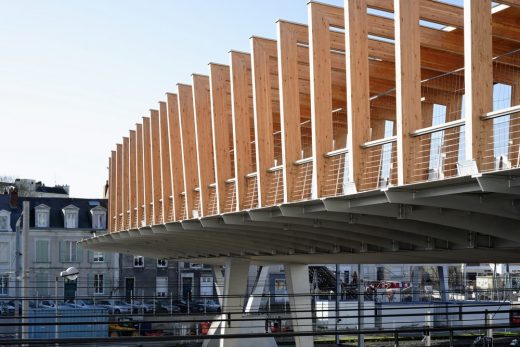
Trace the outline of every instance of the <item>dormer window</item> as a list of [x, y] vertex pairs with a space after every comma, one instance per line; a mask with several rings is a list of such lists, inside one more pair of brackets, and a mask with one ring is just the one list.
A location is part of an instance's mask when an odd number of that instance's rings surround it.
[[0, 231], [12, 231], [10, 219], [11, 212], [6, 210], [0, 210]]
[[104, 207], [100, 206], [95, 206], [97, 207], [92, 208], [90, 212], [91, 212], [92, 220], [92, 229], [101, 230], [106, 229], [106, 210]]
[[40, 228], [48, 228], [49, 226], [50, 207], [46, 205], [42, 204], [41, 204], [35, 207], [35, 227]]
[[64, 227], [68, 229], [73, 229], [78, 228], [78, 220], [79, 208], [73, 205], [69, 205], [62, 209], [64, 216]]

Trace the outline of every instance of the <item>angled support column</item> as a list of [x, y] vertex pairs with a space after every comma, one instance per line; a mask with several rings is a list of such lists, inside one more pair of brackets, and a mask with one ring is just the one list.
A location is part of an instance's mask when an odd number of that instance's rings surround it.
[[[291, 310], [292, 324], [294, 332], [313, 332], [312, 319], [312, 312], [311, 299], [309, 291], [309, 274], [308, 265], [294, 264], [286, 264], [285, 268], [287, 288]], [[314, 346], [313, 340], [313, 336], [295, 336], [295, 341], [296, 347], [310, 347]]]
[[248, 299], [245, 310], [246, 313], [257, 313], [259, 309], [261, 301], [262, 295], [266, 286], [267, 282], [267, 278], [269, 271], [269, 266], [262, 266], [256, 277], [254, 286], [251, 294]]
[[465, 116], [466, 120], [465, 133], [465, 156], [466, 160], [475, 160], [480, 171], [484, 169], [483, 162], [485, 152], [484, 143], [492, 134], [493, 121], [483, 121], [479, 118], [492, 110], [493, 75], [492, 56], [492, 30], [490, 9], [492, 0], [482, 0], [478, 1], [464, 0], [464, 34], [465, 94]]

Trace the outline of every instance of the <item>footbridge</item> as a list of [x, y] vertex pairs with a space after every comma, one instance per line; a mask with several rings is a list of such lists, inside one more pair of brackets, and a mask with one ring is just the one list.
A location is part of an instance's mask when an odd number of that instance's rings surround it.
[[[347, 0], [343, 8], [312, 1], [308, 5], [308, 25], [277, 20], [277, 39], [250, 37], [251, 52], [229, 51], [229, 65], [209, 63], [209, 75], [192, 74], [192, 85], [180, 84], [118, 143], [109, 158], [108, 192], [109, 202], [109, 233], [81, 241], [86, 248], [219, 265], [227, 263], [225, 295], [245, 293], [244, 274], [250, 264], [286, 263], [289, 293], [308, 292], [307, 263], [391, 263], [520, 262], [520, 64], [519, 1], [505, 0], [492, 4], [489, 0], [465, 1], [463, 8], [431, 0]], [[306, 299], [295, 296], [291, 304], [307, 306]], [[309, 345], [309, 337], [301, 337], [300, 346]], [[293, 319], [307, 320], [295, 313]]]

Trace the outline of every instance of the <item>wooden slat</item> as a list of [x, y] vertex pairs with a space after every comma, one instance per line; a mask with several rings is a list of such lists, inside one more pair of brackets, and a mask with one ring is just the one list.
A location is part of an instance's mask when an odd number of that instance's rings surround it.
[[129, 198], [129, 160], [130, 156], [129, 145], [129, 137], [123, 137], [123, 156], [122, 160], [123, 164], [122, 171], [122, 178], [123, 182], [122, 189], [122, 197], [123, 201], [122, 202], [123, 220], [122, 223], [124, 231], [129, 228], [128, 222]]
[[[301, 74], [298, 68], [298, 43], [302, 38], [308, 42], [308, 33], [307, 28], [299, 25], [287, 22], [280, 21], [277, 23], [278, 35], [278, 53], [280, 97], [280, 113], [282, 137], [283, 168], [284, 190], [284, 203], [292, 201], [295, 183], [298, 172], [298, 167], [294, 164], [296, 160], [301, 159], [301, 152], [302, 148], [300, 127], [301, 115], [300, 94]], [[305, 76], [309, 78], [308, 71]]]
[[170, 222], [171, 218], [170, 214], [172, 207], [172, 201], [170, 198], [173, 192], [172, 187], [171, 166], [170, 159], [170, 149], [168, 127], [168, 114], [166, 102], [161, 101], [159, 104], [159, 117], [161, 164], [161, 188], [162, 193], [161, 197], [162, 201], [162, 212], [163, 222]]
[[173, 200], [173, 219], [176, 221], [181, 218], [181, 211], [184, 209], [181, 194], [184, 190], [184, 174], [182, 154], [181, 139], [179, 116], [179, 103], [177, 94], [167, 93], [168, 119], [168, 126], [170, 150], [170, 161], [172, 182]]
[[313, 198], [317, 198], [322, 196], [326, 173], [326, 161], [324, 155], [333, 149], [332, 143], [333, 139], [332, 112], [333, 108], [332, 101], [332, 90], [330, 49], [331, 45], [329, 31], [330, 25], [340, 26], [344, 26], [343, 19], [339, 15], [335, 16], [335, 12], [329, 11], [330, 7], [325, 7], [320, 4], [311, 2], [308, 6], [309, 10], [310, 65], [311, 85], [311, 112], [312, 134], [313, 170], [312, 181], [312, 190]]
[[184, 191], [185, 193], [187, 217], [191, 219], [193, 215], [193, 211], [196, 210], [195, 205], [195, 190], [198, 186], [198, 178], [197, 155], [195, 133], [195, 127], [193, 103], [193, 96], [192, 87], [188, 85], [178, 84], [179, 102], [179, 114], [180, 124], [182, 153], [184, 173]]
[[[464, 37], [465, 59], [465, 113], [466, 123], [465, 132], [466, 160], [475, 159], [480, 170], [484, 169], [482, 161], [485, 152], [482, 141], [492, 128], [493, 122], [484, 122], [479, 118], [488, 112], [492, 111], [493, 71], [492, 63], [491, 16], [489, 9], [491, 5], [490, 0], [471, 1], [465, 0], [464, 5], [464, 20], [465, 24]], [[486, 124], [488, 129], [483, 129]]]
[[137, 227], [136, 222], [136, 212], [137, 208], [136, 201], [137, 194], [136, 193], [137, 186], [136, 173], [137, 172], [136, 165], [136, 130], [130, 130], [129, 141], [129, 208], [130, 213], [129, 217], [130, 223], [129, 228], [134, 229]]
[[421, 75], [420, 63], [419, 22], [419, 6], [418, 2], [410, 0], [395, 0], [394, 4], [396, 20], [395, 32], [396, 42], [396, 79], [397, 143], [398, 184], [401, 185], [410, 182], [413, 174], [414, 163], [412, 153], [413, 139], [409, 134], [413, 131], [421, 127], [421, 88], [420, 83]]
[[117, 166], [116, 161], [116, 151], [111, 151], [111, 156], [109, 160], [109, 229], [112, 233], [117, 230], [116, 225], [117, 218], [116, 218], [116, 205], [117, 207], [116, 196], [117, 185], [116, 180], [116, 170]]
[[225, 209], [226, 201], [226, 180], [233, 177], [234, 173], [234, 169], [231, 165], [230, 146], [230, 137], [232, 136], [231, 119], [230, 74], [229, 66], [209, 63], [210, 75], [211, 104], [212, 108], [212, 128], [214, 155], [215, 175], [218, 213], [222, 213]]
[[121, 231], [122, 217], [122, 211], [123, 213], [122, 205], [123, 201], [122, 190], [122, 168], [123, 160], [122, 162], [123, 151], [122, 144], [117, 144], [116, 147], [116, 220], [115, 231]]
[[273, 125], [274, 121], [272, 91], [273, 86], [269, 77], [270, 72], [270, 59], [277, 59], [277, 45], [275, 41], [265, 39], [257, 37], [252, 37], [251, 40], [253, 85], [254, 101], [254, 109], [256, 157], [256, 164], [258, 175], [258, 190], [259, 188], [258, 200], [259, 206], [264, 206], [267, 196], [269, 180], [267, 170], [274, 166], [274, 140], [273, 135], [274, 129]]
[[210, 189], [209, 185], [215, 183], [214, 155], [213, 146], [213, 139], [211, 123], [211, 100], [209, 82], [209, 77], [200, 75], [192, 75], [193, 85], [193, 91], [196, 139], [198, 164], [198, 171], [200, 195], [201, 216], [208, 216], [210, 199]]
[[253, 100], [248, 96], [252, 94], [252, 82], [251, 57], [249, 54], [232, 51], [230, 55], [231, 87], [234, 148], [237, 206], [240, 211], [245, 209], [247, 190], [247, 182], [246, 175], [254, 171], [251, 149], [251, 132], [253, 120]]
[[162, 215], [163, 217], [161, 198], [162, 200], [162, 188], [161, 181], [162, 183], [161, 164], [161, 153], [160, 148], [161, 144], [159, 124], [159, 110], [150, 109], [151, 127], [151, 149], [152, 171], [152, 184], [153, 192], [152, 196], [153, 206], [153, 224], [158, 224], [162, 223]]
[[144, 221], [145, 225], [151, 225], [153, 221], [150, 218], [152, 214], [153, 208], [152, 204], [153, 202], [153, 189], [152, 168], [151, 149], [151, 145], [150, 118], [146, 117], [143, 117], [143, 176], [144, 196], [143, 203], [145, 207], [144, 210]]
[[364, 166], [364, 151], [360, 148], [363, 143], [370, 141], [370, 116], [370, 106], [368, 50], [367, 33], [367, 17], [366, 13], [367, 9], [365, 0], [351, 0], [346, 2], [346, 6], [345, 27], [348, 28], [346, 34], [346, 46], [348, 47], [347, 62], [347, 115], [349, 134], [347, 147], [349, 148], [348, 157], [348, 163], [349, 181], [355, 183], [356, 187], [360, 187]]
[[136, 219], [137, 223], [136, 227], [139, 228], [141, 227], [144, 219], [144, 207], [144, 167], [143, 128], [142, 124], [136, 124], [136, 188], [136, 204], [137, 208]]

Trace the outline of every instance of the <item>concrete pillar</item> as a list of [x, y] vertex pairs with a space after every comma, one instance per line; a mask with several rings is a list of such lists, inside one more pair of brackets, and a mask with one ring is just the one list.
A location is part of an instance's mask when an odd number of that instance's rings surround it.
[[[243, 313], [244, 299], [246, 297], [247, 283], [250, 262], [242, 259], [229, 258], [226, 262], [226, 266], [224, 278], [224, 291], [222, 301], [222, 306], [223, 320], [221, 324], [221, 334], [235, 334], [240, 333], [240, 322], [231, 320], [241, 318]], [[237, 347], [239, 340], [237, 339], [220, 339], [220, 347]]]
[[[291, 310], [292, 325], [295, 333], [302, 332], [313, 332], [312, 319], [312, 312], [311, 299], [309, 291], [309, 270], [307, 265], [292, 264], [285, 265], [286, 280], [287, 288]], [[314, 346], [312, 336], [295, 336], [295, 343], [296, 347], [310, 347]]]

